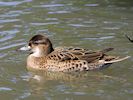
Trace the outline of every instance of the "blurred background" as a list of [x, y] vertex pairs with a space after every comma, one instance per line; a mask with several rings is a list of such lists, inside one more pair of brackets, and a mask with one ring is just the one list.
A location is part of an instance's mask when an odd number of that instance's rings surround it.
[[[133, 44], [125, 37], [125, 33], [126, 34], [133, 39], [133, 0], [15, 0], [0, 0], [0, 98], [3, 100], [68, 100], [86, 100], [90, 99], [97, 100], [132, 100], [133, 96], [133, 81], [132, 77], [133, 69]], [[85, 73], [81, 73], [74, 75], [51, 73], [44, 72], [42, 75], [37, 75], [37, 80], [35, 76], [39, 73], [33, 73], [26, 70], [26, 59], [28, 55], [27, 53], [15, 51], [20, 47], [25, 45], [32, 36], [39, 33], [44, 34], [50, 38], [53, 43], [54, 47], [59, 46], [69, 46], [86, 48], [94, 50], [99, 50], [104, 48], [111, 47], [116, 49], [112, 52], [109, 53], [113, 55], [125, 56], [129, 55], [131, 58], [122, 62], [117, 63], [106, 69], [99, 71], [89, 72]]]

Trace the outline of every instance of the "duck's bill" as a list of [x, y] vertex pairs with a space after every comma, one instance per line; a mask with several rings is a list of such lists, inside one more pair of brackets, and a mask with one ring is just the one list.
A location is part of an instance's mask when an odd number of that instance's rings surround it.
[[30, 51], [31, 50], [30, 46], [26, 46], [28, 45], [21, 47], [16, 50], [18, 51]]

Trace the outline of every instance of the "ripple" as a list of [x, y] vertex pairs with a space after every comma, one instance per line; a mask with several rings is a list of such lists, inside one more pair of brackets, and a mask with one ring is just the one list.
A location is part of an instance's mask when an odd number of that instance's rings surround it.
[[6, 56], [7, 56], [7, 52], [6, 54], [1, 53], [3, 54], [0, 53], [0, 58], [2, 58]]
[[90, 37], [88, 38], [84, 38], [82, 39], [89, 40], [97, 40], [99, 38]]
[[15, 43], [17, 44], [12, 44], [2, 47], [0, 47], [0, 50], [4, 50], [15, 47], [20, 46], [26, 44], [24, 43]]
[[6, 36], [0, 39], [0, 42], [3, 42], [11, 39], [15, 36], [9, 34], [9, 35]]
[[85, 6], [94, 7], [96, 7], [100, 5], [98, 4], [85, 4]]
[[46, 7], [44, 8], [53, 7], [61, 7], [65, 5], [63, 4], [48, 4], [50, 5], [45, 5], [33, 6], [36, 7]]
[[7, 23], [20, 21], [20, 19], [2, 19], [1, 21], [0, 19], [0, 24], [3, 23]]
[[80, 95], [86, 95], [88, 93], [82, 92], [74, 92], [74, 94], [79, 96]]
[[48, 12], [48, 14], [62, 14], [67, 13], [71, 13], [71, 11], [55, 11], [53, 12]]
[[68, 24], [69, 26], [78, 27], [96, 27], [97, 25], [96, 24], [92, 25], [88, 25], [78, 24]]
[[0, 2], [0, 6], [14, 6], [20, 4], [21, 4], [21, 2], [15, 1], [13, 2]]
[[6, 87], [0, 87], [0, 91], [11, 91], [13, 89]]
[[6, 14], [0, 15], [0, 17], [6, 18], [4, 17], [11, 17], [9, 18], [14, 17], [12, 18], [19, 16], [19, 15], [24, 13], [23, 12], [22, 10], [14, 10], [16, 11], [11, 11], [4, 13]]
[[121, 28], [119, 27], [103, 27], [103, 29], [112, 30], [117, 30]]
[[85, 25], [79, 24], [69, 24], [70, 26], [79, 27], [87, 27]]
[[89, 40], [102, 40], [111, 39], [115, 37], [113, 36], [104, 36], [102, 37], [94, 37], [84, 38], [82, 39]]
[[83, 21], [83, 23], [92, 24], [96, 24], [96, 22], [92, 19], [88, 21], [87, 20]]
[[73, 94], [79, 96], [81, 95], [82, 96], [86, 95], [88, 93], [82, 92], [73, 92], [65, 91], [65, 94]]
[[46, 25], [50, 25], [59, 24], [59, 22], [51, 22], [47, 23], [29, 23], [32, 25], [39, 26]]
[[65, 5], [63, 4], [52, 4], [48, 5], [41, 5], [38, 7], [61, 7]]
[[27, 93], [23, 93], [20, 97], [19, 95], [19, 99], [23, 99], [28, 97], [32, 94], [29, 92], [25, 92]]
[[58, 18], [47, 18], [44, 20], [51, 21], [52, 20], [53, 21], [58, 20]]
[[33, 0], [25, 0], [23, 1], [16, 1], [6, 2], [2, 1], [0, 2], [0, 6], [16, 6], [23, 3], [27, 2], [31, 2]]
[[16, 36], [16, 32], [17, 33], [20, 31], [17, 29], [14, 29], [10, 30], [2, 31], [0, 32], [0, 36], [3, 36], [1, 37], [0, 38], [0, 42], [4, 42], [5, 44], [4, 40], [5, 41], [9, 40]]
[[98, 38], [104, 40], [107, 39], [111, 39], [115, 37], [113, 36], [107, 36], [103, 37]]

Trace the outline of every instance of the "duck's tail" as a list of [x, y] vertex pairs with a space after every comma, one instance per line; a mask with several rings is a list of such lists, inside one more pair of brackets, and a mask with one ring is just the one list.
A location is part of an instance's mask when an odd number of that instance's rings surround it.
[[127, 59], [131, 57], [129, 56], [128, 56], [121, 58], [117, 58], [109, 61], [105, 61], [104, 64], [109, 64], [122, 61]]

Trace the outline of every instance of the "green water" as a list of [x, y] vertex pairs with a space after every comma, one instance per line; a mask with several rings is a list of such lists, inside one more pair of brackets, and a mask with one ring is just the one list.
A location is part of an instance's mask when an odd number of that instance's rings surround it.
[[[133, 39], [133, 0], [20, 0], [16, 1], [12, 0], [4, 0], [0, 2], [0, 99], [3, 100], [133, 100], [133, 56], [133, 43], [129, 42], [125, 35], [127, 34]], [[69, 74], [57, 73], [41, 72], [37, 73], [27, 71], [26, 66], [26, 58], [28, 55], [27, 53], [21, 52], [15, 50], [20, 47], [25, 45], [29, 39], [34, 35], [39, 33], [42, 33], [46, 35], [50, 38], [53, 43], [54, 47], [59, 46], [66, 46], [81, 47], [96, 50], [102, 49], [107, 47], [111, 47], [115, 48], [114, 52], [110, 52], [110, 54], [115, 55], [123, 56], [130, 55], [131, 58], [122, 62], [116, 63], [110, 66], [109, 68], [99, 71], [83, 73]]]

